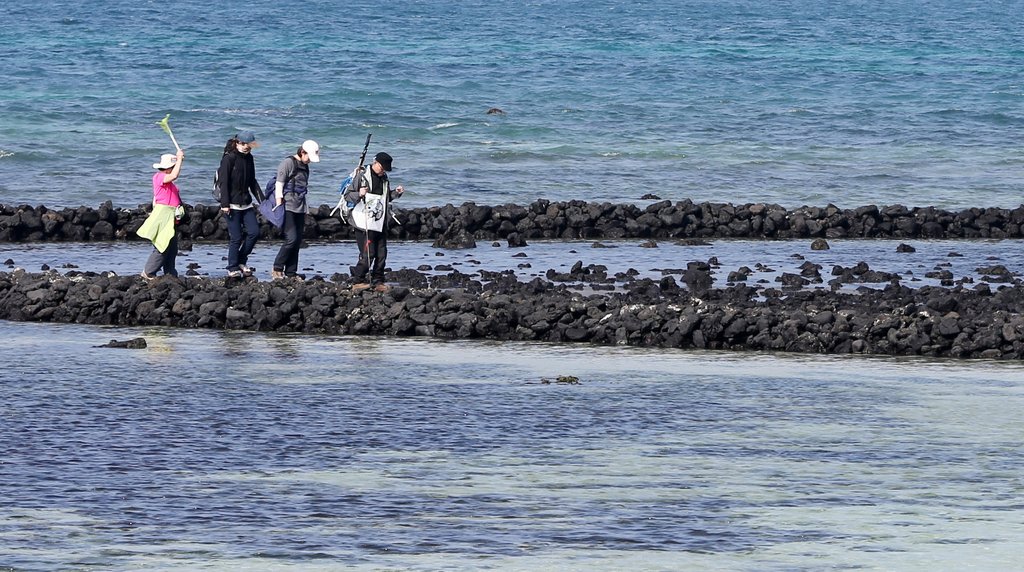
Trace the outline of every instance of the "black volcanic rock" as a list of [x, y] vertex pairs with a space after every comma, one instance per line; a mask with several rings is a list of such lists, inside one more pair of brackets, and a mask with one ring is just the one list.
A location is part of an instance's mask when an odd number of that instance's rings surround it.
[[[419, 335], [449, 338], [476, 338], [738, 350], [919, 355], [938, 357], [1024, 359], [1024, 286], [1017, 284], [998, 288], [924, 287], [916, 290], [892, 283], [881, 290], [861, 287], [856, 293], [804, 289], [760, 290], [743, 285], [702, 289], [700, 268], [687, 269], [697, 290], [680, 288], [673, 277], [632, 280], [624, 290], [586, 294], [537, 278], [523, 283], [509, 273], [489, 273], [482, 279], [456, 272], [428, 279], [413, 269], [388, 275], [399, 282], [389, 292], [352, 292], [348, 284], [321, 280], [265, 282], [166, 277], [149, 283], [138, 277], [88, 273], [63, 276], [52, 273], [0, 272], [0, 319], [129, 326], [151, 325], [326, 334]], [[578, 267], [568, 274], [583, 278], [602, 274], [597, 267]], [[806, 278], [791, 274], [794, 283]]]
[[[658, 240], [693, 241], [694, 245], [713, 238], [785, 239], [813, 238], [822, 249], [833, 238], [913, 239], [930, 238], [1024, 238], [1024, 206], [1014, 209], [976, 208], [953, 212], [932, 207], [878, 206], [873, 205], [844, 209], [834, 206], [787, 209], [778, 205], [703, 203], [661, 200], [644, 208], [631, 204], [589, 203], [577, 200], [556, 202], [540, 199], [528, 205], [477, 205], [473, 203], [394, 210], [403, 224], [390, 225], [390, 236], [399, 239], [439, 241], [443, 248], [468, 248], [478, 240], [506, 240], [512, 246], [522, 246], [530, 239], [586, 240], [643, 238], [653, 245]], [[98, 208], [82, 207], [57, 210], [41, 207], [0, 205], [0, 242], [141, 240], [135, 234], [152, 208], [147, 203], [134, 208], [116, 208], [108, 202]], [[186, 205], [186, 216], [178, 230], [185, 245], [194, 240], [227, 240], [226, 223], [217, 205]], [[359, 231], [330, 216], [329, 205], [322, 205], [308, 214], [305, 239], [355, 239]], [[261, 237], [268, 238], [276, 235], [269, 223], [261, 221]], [[899, 252], [911, 251], [904, 244]]]

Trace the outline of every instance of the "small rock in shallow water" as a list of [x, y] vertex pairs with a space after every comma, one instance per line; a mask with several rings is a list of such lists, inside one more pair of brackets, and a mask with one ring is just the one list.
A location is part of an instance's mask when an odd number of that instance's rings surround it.
[[147, 347], [147, 341], [143, 338], [135, 338], [133, 339], [124, 341], [112, 340], [106, 344], [93, 347], [115, 348], [138, 349], [143, 349]]
[[528, 245], [525, 239], [517, 232], [514, 232], [508, 235], [507, 240], [508, 247], [524, 247]]
[[577, 376], [561, 375], [556, 378], [552, 380], [546, 378], [542, 378], [541, 381], [542, 384], [550, 384], [554, 383], [559, 384], [573, 385], [577, 385], [582, 384]]

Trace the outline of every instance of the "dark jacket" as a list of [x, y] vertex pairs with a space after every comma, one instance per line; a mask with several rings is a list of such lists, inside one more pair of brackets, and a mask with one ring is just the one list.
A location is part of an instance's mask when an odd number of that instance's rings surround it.
[[372, 165], [366, 165], [360, 177], [354, 177], [343, 196], [349, 206], [347, 220], [352, 221], [351, 212], [362, 199], [359, 194], [359, 187], [368, 187], [368, 193], [386, 196], [385, 202], [386, 210], [383, 228], [385, 233], [390, 226], [393, 215], [390, 203], [400, 197], [390, 186], [390, 181], [386, 173], [378, 177], [372, 170]]
[[235, 150], [224, 154], [218, 172], [218, 179], [220, 187], [220, 207], [227, 208], [230, 204], [243, 205], [250, 205], [255, 197], [258, 201], [261, 197], [262, 193], [255, 176], [254, 160], [250, 153], [240, 153]]

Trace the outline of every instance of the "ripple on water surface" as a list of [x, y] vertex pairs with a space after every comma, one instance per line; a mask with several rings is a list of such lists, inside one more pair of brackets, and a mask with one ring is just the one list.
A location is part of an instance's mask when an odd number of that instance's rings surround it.
[[[811, 240], [763, 241], [739, 240], [718, 240], [701, 243], [665, 241], [651, 245], [652, 241], [631, 240], [611, 241], [532, 241], [526, 247], [508, 248], [506, 243], [483, 243], [471, 250], [444, 250], [431, 247], [430, 242], [389, 242], [388, 267], [393, 270], [425, 268], [424, 274], [447, 274], [453, 270], [478, 277], [481, 271], [512, 271], [522, 280], [546, 276], [548, 268], [566, 274], [575, 263], [606, 266], [609, 279], [635, 268], [638, 277], [656, 279], [671, 275], [679, 283], [689, 262], [711, 263], [715, 287], [727, 286], [731, 274], [745, 267], [749, 273], [746, 283], [759, 287], [780, 288], [783, 273], [800, 274], [805, 265], [816, 265], [822, 281], [809, 283], [805, 288], [828, 288], [836, 266], [851, 269], [863, 261], [871, 270], [898, 275], [900, 282], [909, 287], [940, 285], [943, 275], [969, 288], [984, 282], [996, 289], [1006, 280], [989, 268], [1001, 265], [1018, 278], [1024, 270], [1024, 254], [1017, 240], [904, 240], [915, 252], [897, 252], [898, 240], [829, 240], [829, 250], [811, 250]], [[18, 267], [37, 273], [44, 265], [59, 272], [82, 271], [112, 271], [125, 276], [139, 273], [152, 248], [147, 242], [61, 244], [0, 244], [0, 259], [14, 262], [6, 270]], [[317, 275], [329, 278], [336, 273], [348, 274], [357, 252], [354, 242], [313, 242], [300, 252], [300, 271], [311, 277]], [[199, 276], [222, 277], [226, 274], [227, 243], [195, 243], [193, 250], [180, 253], [176, 265], [182, 274], [192, 267]], [[259, 242], [248, 263], [257, 269], [256, 277], [267, 281], [280, 241]], [[861, 286], [884, 288], [890, 281], [881, 277], [882, 282], [846, 283], [843, 287], [851, 290]]]
[[[823, 561], [835, 566], [916, 569], [959, 562], [1006, 569], [1021, 533], [1019, 426], [1015, 413], [1024, 402], [1024, 371], [1019, 364], [697, 352], [429, 340], [266, 335], [242, 332], [101, 328], [0, 322], [11, 361], [0, 377], [5, 437], [1, 445], [0, 560], [16, 567], [93, 565], [109, 569], [209, 566], [268, 568], [285, 565], [415, 569], [558, 568], [671, 570], [686, 565], [726, 569], [819, 569]], [[94, 348], [109, 338], [146, 337], [145, 350]], [[542, 384], [562, 373], [580, 377], [581, 385]]]

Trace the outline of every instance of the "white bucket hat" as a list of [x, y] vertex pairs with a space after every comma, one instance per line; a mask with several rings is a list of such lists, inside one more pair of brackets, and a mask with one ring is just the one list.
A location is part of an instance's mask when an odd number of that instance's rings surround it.
[[162, 154], [161, 159], [159, 163], [154, 163], [153, 166], [154, 169], [161, 170], [167, 169], [173, 167], [177, 163], [177, 159], [176, 155], [172, 154]]
[[307, 153], [309, 157], [311, 162], [315, 163], [320, 162], [319, 152], [321, 147], [313, 140], [307, 140], [302, 143], [301, 149]]

